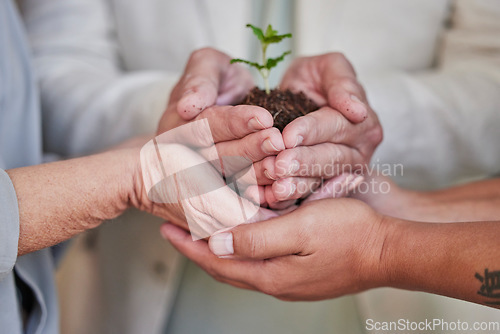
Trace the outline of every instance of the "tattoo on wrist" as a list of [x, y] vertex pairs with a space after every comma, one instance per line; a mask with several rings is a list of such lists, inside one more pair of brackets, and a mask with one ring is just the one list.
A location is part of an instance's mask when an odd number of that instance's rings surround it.
[[484, 276], [482, 276], [478, 273], [475, 274], [475, 278], [481, 282], [482, 284], [477, 292], [478, 294], [488, 298], [489, 300], [485, 302], [485, 304], [494, 305], [500, 305], [500, 271], [490, 271], [486, 267], [484, 271]]

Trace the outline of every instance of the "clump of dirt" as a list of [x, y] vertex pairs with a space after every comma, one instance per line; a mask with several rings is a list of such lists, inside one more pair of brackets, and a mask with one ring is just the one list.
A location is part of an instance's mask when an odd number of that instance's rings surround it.
[[254, 105], [262, 107], [269, 111], [273, 117], [274, 121], [274, 126], [282, 132], [286, 125], [295, 119], [318, 109], [319, 107], [302, 92], [298, 93], [294, 93], [287, 89], [288, 90], [272, 89], [269, 94], [255, 86], [248, 94], [240, 104], [250, 105]]

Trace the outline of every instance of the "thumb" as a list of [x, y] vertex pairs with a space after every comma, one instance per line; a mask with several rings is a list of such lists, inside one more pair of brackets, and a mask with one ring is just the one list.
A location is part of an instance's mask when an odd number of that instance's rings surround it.
[[301, 253], [304, 243], [305, 236], [300, 227], [302, 225], [295, 223], [292, 217], [293, 213], [288, 215], [257, 223], [240, 225], [229, 230], [224, 230], [213, 235], [209, 240], [209, 249], [216, 255], [220, 257], [259, 260]]
[[200, 112], [216, 103], [217, 98], [220, 88], [221, 80], [228, 69], [230, 64], [230, 56], [211, 48], [204, 48], [196, 51], [191, 54], [179, 84], [176, 88], [172, 96], [171, 101], [177, 102], [177, 111], [181, 118], [185, 120], [190, 120], [197, 116]]

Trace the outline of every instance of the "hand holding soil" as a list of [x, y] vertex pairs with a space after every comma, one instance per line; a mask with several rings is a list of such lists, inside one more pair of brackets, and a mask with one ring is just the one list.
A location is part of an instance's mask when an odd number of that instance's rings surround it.
[[[177, 117], [185, 121], [192, 119], [206, 109], [210, 109], [212, 114], [217, 114], [216, 104], [240, 105], [241, 110], [245, 112], [265, 111], [259, 108], [247, 111], [244, 104], [260, 105], [271, 113], [274, 125], [282, 131], [272, 135], [282, 137], [283, 148], [271, 145], [272, 141], [262, 141], [262, 149], [270, 154], [261, 160], [252, 159], [260, 186], [253, 190], [263, 206], [281, 209], [293, 204], [297, 198], [305, 198], [326, 180], [336, 178], [347, 180], [346, 173], [362, 173], [364, 168], [368, 164], [375, 149], [382, 140], [382, 130], [376, 115], [370, 107], [363, 89], [356, 77], [353, 67], [342, 54], [334, 53], [295, 59], [284, 75], [280, 85], [280, 90], [266, 91], [251, 90], [248, 72], [239, 64], [229, 65], [229, 56], [210, 48], [197, 51], [191, 57], [183, 77], [170, 97], [177, 99], [170, 106], [162, 119], [166, 120]], [[253, 127], [255, 132], [269, 131], [267, 118], [265, 126], [258, 126], [264, 119], [262, 115], [254, 117], [249, 116], [248, 127]], [[337, 193], [321, 192], [322, 196], [334, 197], [345, 193], [345, 189]], [[271, 96], [278, 102], [266, 102], [267, 95]], [[285, 54], [272, 60], [270, 64], [276, 64]], [[239, 132], [230, 124], [229, 132]], [[273, 104], [278, 106], [275, 110], [269, 110]], [[249, 91], [248, 97], [242, 97]]]

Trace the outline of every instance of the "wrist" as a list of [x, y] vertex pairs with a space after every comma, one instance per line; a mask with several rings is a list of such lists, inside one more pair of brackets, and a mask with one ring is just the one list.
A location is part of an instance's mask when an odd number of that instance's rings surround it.
[[[386, 226], [386, 236], [380, 254], [379, 268], [380, 286], [411, 290], [421, 290], [420, 284], [428, 279], [429, 274], [427, 271], [435, 265], [434, 251], [429, 248], [432, 244], [425, 246], [428, 240], [427, 228], [437, 226], [437, 224], [424, 223], [385, 216], [384, 223]], [[438, 263], [437, 267], [441, 267]]]
[[124, 162], [122, 165], [122, 171], [116, 176], [123, 179], [123, 185], [119, 192], [120, 204], [122, 208], [127, 209], [132, 207], [145, 211], [149, 211], [144, 207], [145, 203], [143, 196], [144, 188], [142, 177], [142, 172], [140, 160], [140, 147], [136, 147], [132, 148], [129, 148], [118, 153], [123, 155]]
[[105, 200], [108, 204], [104, 206], [102, 214], [102, 220], [107, 220], [115, 218], [121, 214], [127, 209], [133, 206], [135, 202], [136, 184], [137, 175], [140, 175], [139, 148], [128, 147], [114, 150], [103, 153], [104, 162], [101, 166], [103, 169], [103, 174], [106, 175], [101, 181], [108, 182], [105, 193]]
[[391, 287], [397, 283], [395, 281], [398, 276], [394, 269], [395, 268], [394, 261], [395, 257], [398, 253], [401, 239], [401, 229], [404, 225], [404, 221], [387, 215], [381, 215], [380, 218], [372, 245], [371, 257], [372, 261], [369, 261], [369, 267], [367, 271], [366, 280], [369, 284], [368, 288]]

